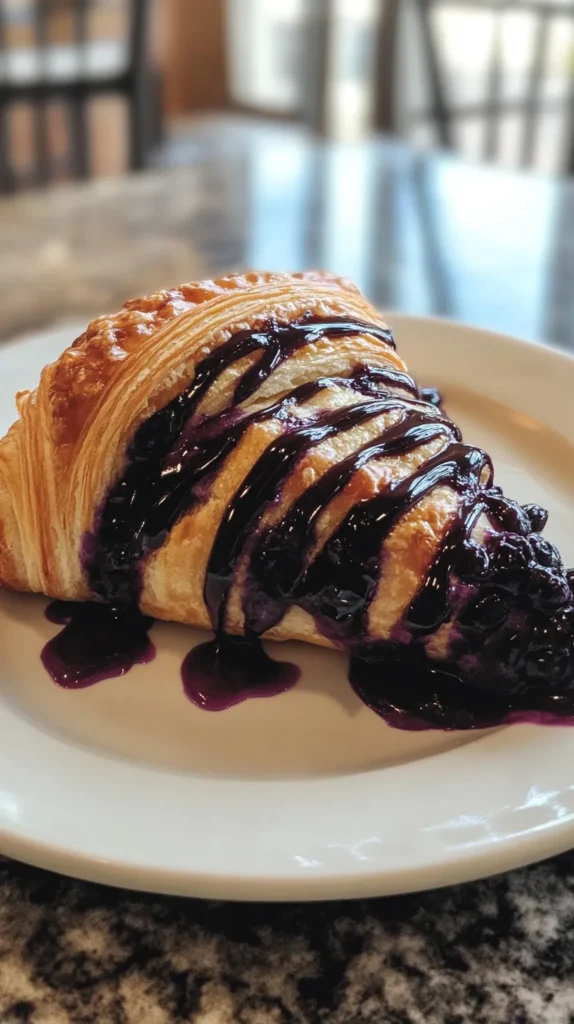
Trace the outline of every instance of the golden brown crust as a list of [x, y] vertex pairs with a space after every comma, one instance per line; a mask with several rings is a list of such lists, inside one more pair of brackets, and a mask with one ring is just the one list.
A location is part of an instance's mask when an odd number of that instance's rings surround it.
[[214, 281], [194, 282], [127, 301], [119, 312], [95, 318], [52, 367], [48, 386], [54, 424], [54, 439], [57, 444], [70, 444], [78, 435], [95, 404], [113, 380], [125, 370], [124, 363], [141, 344], [144, 338], [149, 338], [173, 319], [190, 310], [226, 294], [258, 286], [284, 281], [288, 277], [294, 280], [316, 280], [357, 292], [355, 286], [345, 280], [317, 271], [291, 275], [254, 272], [228, 275]]

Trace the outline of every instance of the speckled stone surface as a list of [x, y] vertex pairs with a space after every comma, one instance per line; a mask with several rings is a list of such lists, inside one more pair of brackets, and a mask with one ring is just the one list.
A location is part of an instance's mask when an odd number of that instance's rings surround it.
[[229, 904], [142, 895], [69, 880], [9, 861], [0, 862], [0, 1019], [3, 1024], [154, 1024], [332, 1024], [572, 1024], [574, 1020], [574, 852], [545, 863], [479, 883], [405, 897], [332, 904]]

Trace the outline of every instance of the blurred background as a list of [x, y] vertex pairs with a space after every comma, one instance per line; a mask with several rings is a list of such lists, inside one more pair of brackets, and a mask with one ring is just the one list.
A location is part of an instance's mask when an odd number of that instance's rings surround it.
[[574, 201], [574, 3], [559, 0], [0, 0], [0, 331], [3, 335], [66, 315], [98, 313], [138, 291], [240, 267], [294, 269], [317, 264], [351, 276], [381, 305], [457, 318], [570, 346], [574, 324], [572, 289]]
[[574, 85], [574, 6], [560, 0], [229, 0], [2, 0], [0, 27], [0, 84], [5, 190], [75, 175], [119, 173], [126, 168], [186, 160], [186, 137], [200, 118], [222, 112], [301, 125], [330, 138], [355, 140], [377, 131], [393, 132], [422, 146], [453, 145], [469, 156], [532, 165], [548, 172], [571, 167], [571, 120]]

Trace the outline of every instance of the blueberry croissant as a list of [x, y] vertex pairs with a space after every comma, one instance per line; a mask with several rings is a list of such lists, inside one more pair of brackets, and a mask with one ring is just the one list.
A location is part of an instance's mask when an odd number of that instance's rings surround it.
[[507, 694], [567, 692], [574, 678], [574, 616], [570, 579], [555, 548], [540, 536], [546, 514], [537, 506], [519, 506], [494, 486], [491, 462], [482, 450], [463, 443], [456, 425], [412, 380], [380, 315], [350, 283], [326, 274], [249, 274], [184, 286], [128, 302], [117, 315], [96, 319], [55, 364], [45, 367], [37, 390], [17, 395], [19, 419], [0, 443], [0, 583], [70, 601], [94, 600], [118, 608], [138, 608], [146, 615], [215, 629], [218, 634], [301, 640], [343, 649], [367, 667], [370, 687], [385, 679], [402, 689], [435, 681]]

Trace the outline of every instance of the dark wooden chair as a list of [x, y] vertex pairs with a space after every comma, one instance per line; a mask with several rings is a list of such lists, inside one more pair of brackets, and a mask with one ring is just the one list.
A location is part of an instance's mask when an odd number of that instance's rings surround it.
[[[116, 94], [125, 98], [128, 105], [130, 130], [129, 147], [129, 164], [131, 169], [143, 168], [153, 138], [157, 137], [159, 120], [159, 79], [148, 58], [147, 37], [149, 0], [124, 0], [128, 4], [125, 37], [101, 40], [92, 37], [90, 30], [91, 16], [97, 0], [30, 0], [25, 7], [20, 0], [0, 0], [0, 191], [11, 191], [23, 185], [44, 185], [49, 183], [56, 171], [50, 153], [47, 113], [49, 105], [55, 101], [63, 104], [67, 113], [69, 148], [66, 171], [76, 178], [88, 178], [91, 169], [87, 106], [91, 98], [105, 94]], [[17, 103], [29, 105], [33, 112], [34, 159], [31, 171], [22, 178], [15, 169], [11, 142], [10, 113]], [[31, 36], [26, 45], [14, 45], [10, 40], [11, 20], [26, 17]], [[52, 23], [56, 16], [67, 18], [66, 41], [53, 41]]]
[[[546, 95], [544, 88], [546, 60], [548, 53], [551, 24], [557, 18], [574, 17], [574, 3], [533, 0], [414, 0], [427, 75], [429, 103], [422, 109], [411, 111], [408, 117], [410, 125], [430, 125], [437, 143], [446, 148], [458, 148], [459, 129], [472, 121], [482, 125], [482, 158], [489, 160], [500, 156], [501, 131], [505, 115], [514, 114], [520, 121], [519, 162], [523, 167], [533, 164], [542, 118], [547, 111], [563, 110], [569, 121], [574, 117], [574, 76], [562, 97]], [[441, 52], [434, 22], [435, 14], [439, 8], [456, 11], [461, 8], [491, 12], [493, 25], [483, 97], [477, 102], [457, 101], [449, 88], [444, 58]], [[509, 95], [504, 89], [504, 73], [502, 46], [502, 19], [507, 12], [526, 12], [533, 21], [533, 43], [523, 85], [519, 95]], [[574, 173], [574, 133], [570, 132], [571, 141], [562, 169]], [[388, 119], [382, 127], [389, 127]]]

